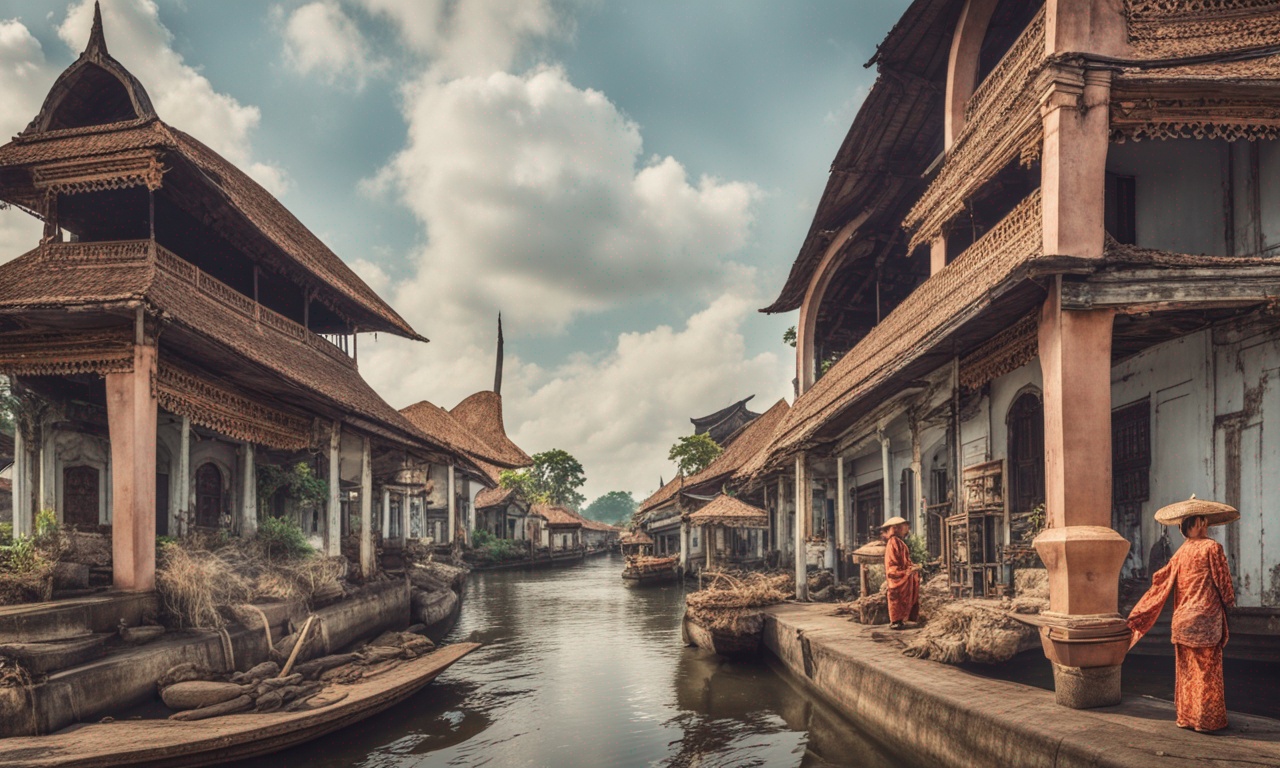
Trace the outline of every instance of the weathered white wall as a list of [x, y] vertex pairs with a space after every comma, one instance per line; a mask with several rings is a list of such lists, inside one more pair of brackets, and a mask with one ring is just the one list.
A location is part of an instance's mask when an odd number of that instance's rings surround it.
[[1107, 161], [1107, 171], [1135, 178], [1136, 241], [1139, 246], [1182, 253], [1226, 255], [1223, 190], [1229, 146], [1225, 141], [1180, 140], [1132, 142], [1111, 145]]
[[1280, 140], [1257, 141], [1260, 157], [1259, 188], [1259, 197], [1263, 235], [1264, 239], [1263, 248], [1270, 249], [1280, 247]]

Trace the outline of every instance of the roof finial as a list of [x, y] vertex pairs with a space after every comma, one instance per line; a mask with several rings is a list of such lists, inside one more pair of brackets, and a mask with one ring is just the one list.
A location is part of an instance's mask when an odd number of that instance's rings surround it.
[[501, 391], [504, 357], [504, 341], [503, 337], [501, 313], [498, 314], [498, 329], [494, 392], [500, 395]]
[[102, 54], [107, 54], [107, 48], [104, 35], [100, 5], [98, 0], [95, 0], [94, 7], [94, 16], [92, 28], [86, 52], [98, 51]]

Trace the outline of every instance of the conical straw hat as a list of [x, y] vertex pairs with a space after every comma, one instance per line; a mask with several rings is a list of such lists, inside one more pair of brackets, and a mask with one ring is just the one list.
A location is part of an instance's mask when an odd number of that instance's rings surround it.
[[880, 527], [881, 530], [893, 526], [904, 524], [908, 524], [908, 521], [901, 517], [893, 517], [883, 523]]
[[1203, 516], [1207, 518], [1209, 526], [1220, 525], [1236, 521], [1240, 516], [1239, 511], [1227, 504], [1213, 501], [1197, 499], [1194, 494], [1187, 500], [1166, 506], [1157, 511], [1155, 515], [1155, 521], [1165, 525], [1177, 525], [1184, 519], [1194, 516]]

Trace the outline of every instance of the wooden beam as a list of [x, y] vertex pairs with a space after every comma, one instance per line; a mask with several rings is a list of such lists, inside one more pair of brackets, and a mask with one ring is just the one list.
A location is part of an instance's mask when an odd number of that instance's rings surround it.
[[1062, 282], [1062, 305], [1064, 309], [1078, 310], [1112, 308], [1126, 314], [1183, 309], [1207, 309], [1245, 306], [1272, 302], [1280, 297], [1280, 265], [1274, 266], [1242, 267], [1235, 266], [1221, 270], [1199, 269], [1151, 274], [1131, 273], [1123, 276], [1109, 275], [1102, 279], [1079, 282]]

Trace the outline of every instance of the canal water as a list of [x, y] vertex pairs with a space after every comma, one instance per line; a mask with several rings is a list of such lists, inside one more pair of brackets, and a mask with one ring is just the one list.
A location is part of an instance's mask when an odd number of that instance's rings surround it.
[[858, 766], [869, 768], [912, 766], [911, 762], [890, 755], [833, 711], [800, 691], [784, 674], [764, 664], [731, 663], [680, 643], [683, 587], [626, 588], [620, 580], [621, 556], [596, 557], [576, 566], [553, 570], [480, 572], [470, 576], [459, 622], [445, 642], [476, 641], [485, 644], [415, 697], [368, 721], [293, 750], [241, 765], [262, 768], [485, 766], [696, 766], [700, 768], [752, 766]]

